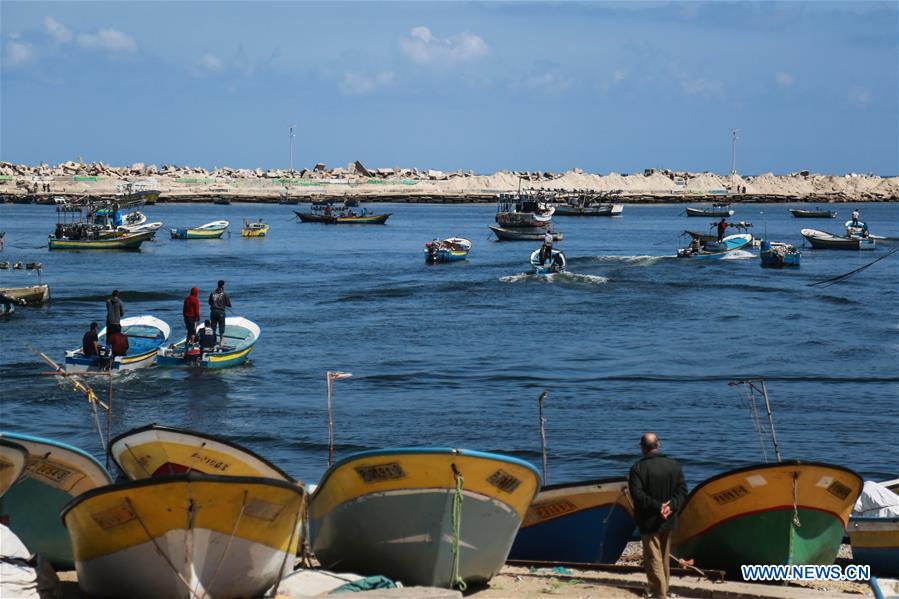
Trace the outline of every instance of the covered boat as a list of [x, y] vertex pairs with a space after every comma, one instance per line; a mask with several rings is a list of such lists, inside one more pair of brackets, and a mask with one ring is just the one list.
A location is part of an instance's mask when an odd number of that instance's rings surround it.
[[617, 562], [634, 531], [633, 509], [627, 490], [627, 479], [614, 478], [552, 485], [543, 487], [529, 506], [508, 558], [514, 560], [522, 560], [610, 564]]
[[171, 239], [220, 239], [230, 225], [229, 221], [225, 220], [211, 222], [194, 228], [187, 228], [171, 229]]
[[875, 249], [875, 241], [869, 238], [865, 238], [848, 236], [840, 236], [827, 232], [807, 228], [801, 230], [801, 234], [810, 243], [813, 248], [820, 249], [870, 250]]
[[142, 243], [150, 239], [155, 235], [155, 231], [144, 231], [136, 233], [112, 234], [105, 236], [92, 236], [89, 231], [87, 236], [68, 236], [58, 237], [52, 234], [48, 238], [49, 250], [60, 250], [64, 249], [75, 250], [138, 250]]
[[[99, 356], [85, 356], [81, 347], [67, 352], [65, 359], [65, 371], [70, 372], [81, 372], [107, 370], [132, 370], [153, 365], [157, 352], [168, 340], [170, 333], [169, 325], [153, 316], [144, 315], [122, 319], [121, 324], [122, 332], [128, 339], [128, 349], [126, 355], [113, 357], [107, 351]], [[105, 326], [99, 333], [99, 345], [104, 345], [107, 341], [106, 336], [107, 330]]]
[[[156, 357], [156, 363], [161, 366], [194, 366], [214, 369], [231, 367], [244, 363], [247, 359], [261, 333], [260, 329], [257, 324], [243, 317], [226, 317], [225, 338], [225, 345], [218, 345], [210, 351], [201, 350], [197, 344], [188, 346], [186, 337], [167, 347], [161, 347]], [[198, 336], [203, 327], [198, 327]]]
[[541, 256], [542, 248], [539, 248], [531, 253], [529, 261], [534, 274], [541, 275], [546, 275], [565, 271], [567, 267], [567, 262], [564, 254], [561, 250], [553, 249], [550, 258], [546, 260], [541, 260]]
[[535, 227], [544, 228], [548, 227], [556, 209], [547, 203], [548, 199], [541, 194], [529, 193], [518, 194], [502, 193], [497, 196], [497, 212], [495, 218], [497, 224], [504, 228], [527, 227]]
[[119, 468], [130, 480], [134, 480], [192, 472], [215, 475], [232, 476], [249, 476], [291, 481], [295, 480], [266, 459], [237, 444], [215, 436], [192, 431], [152, 424], [131, 430], [110, 439], [108, 454]]
[[796, 218], [815, 218], [824, 219], [835, 218], [838, 212], [834, 211], [817, 208], [811, 210], [803, 209], [794, 209], [792, 208], [788, 211]]
[[28, 457], [28, 450], [23, 446], [7, 438], [0, 436], [0, 497], [19, 479], [26, 465]]
[[734, 215], [734, 210], [729, 208], [729, 204], [715, 204], [710, 208], [695, 208], [689, 207], [685, 208], [686, 215], [689, 217], [730, 217]]
[[807, 564], [831, 565], [837, 556], [850, 513], [863, 484], [858, 474], [843, 467], [813, 462], [785, 461], [772, 464], [760, 464], [729, 471], [706, 480], [693, 489], [679, 517], [679, 524], [672, 537], [672, 553], [683, 559], [692, 559], [698, 567], [721, 569], [738, 576], [741, 565], [764, 564], [802, 565]]
[[[494, 225], [488, 226], [495, 234], [499, 241], [505, 241], [509, 240], [516, 241], [542, 241], [547, 231], [533, 228], [508, 229]], [[561, 241], [563, 238], [563, 232], [551, 231], [554, 241]]]
[[800, 266], [801, 258], [801, 252], [790, 244], [779, 242], [771, 242], [763, 240], [760, 247], [760, 258], [762, 267], [775, 268], [782, 268], [786, 266]]
[[310, 502], [309, 523], [313, 550], [322, 567], [368, 575], [381, 574], [409, 585], [448, 587], [459, 585], [485, 583], [499, 571], [506, 559], [522, 519], [540, 484], [540, 476], [532, 465], [516, 458], [467, 450], [438, 448], [407, 448], [370, 451], [355, 454], [331, 466], [323, 477]]
[[4, 295], [11, 299], [29, 306], [40, 306], [46, 303], [50, 299], [49, 286], [46, 284], [31, 286], [19, 287], [0, 288], [0, 295]]
[[41, 554], [58, 569], [71, 569], [74, 565], [69, 535], [59, 518], [59, 512], [69, 501], [87, 491], [110, 484], [112, 480], [106, 470], [92, 457], [80, 449], [52, 440], [15, 433], [1, 432], [0, 439], [13, 442], [25, 448], [29, 454], [26, 467], [17, 483], [7, 490], [0, 500], [0, 518], [22, 541], [31, 552]]
[[269, 225], [265, 223], [260, 219], [254, 222], [251, 222], [244, 219], [244, 225], [242, 229], [242, 237], [265, 237], [269, 230]]
[[719, 259], [731, 252], [744, 248], [752, 243], [752, 235], [748, 233], [742, 233], [724, 237], [721, 242], [714, 241], [710, 242], [700, 243], [698, 251], [693, 245], [687, 248], [679, 249], [677, 253], [677, 258], [708, 259]]
[[472, 246], [472, 242], [464, 238], [453, 237], [442, 240], [435, 240], [426, 243], [424, 248], [426, 262], [430, 264], [451, 262], [465, 260], [467, 258]]
[[85, 594], [98, 597], [171, 598], [195, 599], [199, 597], [232, 598], [262, 596], [292, 570], [299, 538], [297, 532], [305, 501], [303, 486], [270, 478], [222, 476], [188, 473], [116, 484], [84, 493], [64, 507], [61, 517], [70, 534], [79, 586]]
[[865, 481], [863, 489], [850, 518], [848, 528], [852, 549], [853, 561], [859, 564], [871, 565], [872, 574], [879, 576], [899, 577], [899, 496], [886, 485], [872, 481]]

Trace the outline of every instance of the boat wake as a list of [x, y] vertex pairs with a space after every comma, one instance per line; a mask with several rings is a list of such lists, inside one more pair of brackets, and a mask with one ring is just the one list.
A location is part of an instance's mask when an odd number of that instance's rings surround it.
[[720, 259], [725, 260], [735, 260], [750, 259], [755, 258], [755, 255], [745, 250], [735, 250], [730, 252], [729, 252]]
[[603, 276], [566, 272], [545, 275], [539, 275], [527, 273], [521, 273], [514, 275], [500, 277], [498, 281], [506, 283], [516, 283], [528, 281], [534, 281], [551, 283], [554, 282], [576, 282], [594, 284], [602, 284], [607, 283], [609, 279]]
[[620, 256], [614, 255], [599, 255], [597, 256], [592, 256], [573, 258], [569, 259], [569, 262], [575, 264], [582, 262], [596, 262], [613, 265], [634, 266], [648, 266], [666, 258], [671, 258], [667, 256], [641, 255]]

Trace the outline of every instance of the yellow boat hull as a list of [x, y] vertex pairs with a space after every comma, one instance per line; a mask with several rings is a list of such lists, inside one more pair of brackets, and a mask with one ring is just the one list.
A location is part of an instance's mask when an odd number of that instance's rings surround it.
[[270, 226], [266, 225], [260, 228], [242, 228], [242, 237], [266, 237]]

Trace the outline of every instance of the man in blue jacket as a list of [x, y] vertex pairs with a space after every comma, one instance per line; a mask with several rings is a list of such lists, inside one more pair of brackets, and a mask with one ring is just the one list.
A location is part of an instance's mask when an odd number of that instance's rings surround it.
[[676, 526], [677, 515], [684, 506], [687, 498], [687, 488], [680, 463], [660, 452], [661, 445], [655, 433], [647, 432], [641, 437], [640, 445], [643, 456], [630, 469], [628, 485], [635, 511], [635, 518], [642, 540], [644, 566], [648, 580], [650, 597], [654, 599], [667, 599], [670, 576], [670, 535]]

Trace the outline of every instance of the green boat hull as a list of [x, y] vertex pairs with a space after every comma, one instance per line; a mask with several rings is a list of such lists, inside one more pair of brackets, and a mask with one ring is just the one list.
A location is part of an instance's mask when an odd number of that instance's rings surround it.
[[680, 558], [693, 559], [698, 567], [724, 570], [739, 574], [741, 565], [764, 564], [777, 564], [794, 565], [813, 564], [830, 565], [835, 561], [844, 533], [842, 522], [838, 516], [826, 511], [804, 508], [798, 508], [799, 527], [793, 525], [794, 512], [790, 505], [783, 508], [748, 514], [722, 523], [672, 548], [672, 552]]

